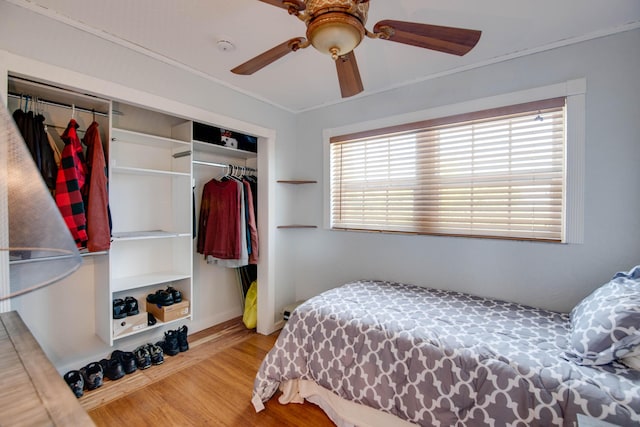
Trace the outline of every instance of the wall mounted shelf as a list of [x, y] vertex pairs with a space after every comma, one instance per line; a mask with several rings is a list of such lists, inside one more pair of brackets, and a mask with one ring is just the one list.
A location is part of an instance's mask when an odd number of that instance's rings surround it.
[[292, 184], [296, 185], [301, 184], [314, 184], [318, 182], [314, 180], [279, 180], [276, 182], [286, 184]]
[[[316, 225], [298, 224], [287, 224], [283, 225], [277, 226], [278, 229], [316, 229], [317, 227]], [[318, 182], [315, 180], [297, 180], [277, 180], [277, 183], [282, 184], [298, 185], [307, 184], [315, 184]]]

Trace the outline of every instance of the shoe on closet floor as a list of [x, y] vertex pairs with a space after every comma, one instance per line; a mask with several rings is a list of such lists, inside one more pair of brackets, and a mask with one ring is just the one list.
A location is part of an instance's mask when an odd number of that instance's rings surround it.
[[122, 365], [123, 369], [126, 374], [131, 374], [137, 370], [137, 363], [136, 358], [133, 352], [126, 352], [119, 350], [115, 350], [111, 355], [111, 359], [117, 359], [120, 363]]
[[93, 390], [101, 386], [102, 386], [104, 374], [102, 365], [97, 362], [93, 362], [80, 369], [80, 372], [83, 377], [85, 386], [88, 390]]
[[184, 352], [190, 349], [189, 348], [189, 347], [187, 339], [187, 335], [188, 329], [186, 325], [184, 325], [177, 330], [176, 329], [177, 334], [179, 349], [180, 352]]
[[114, 381], [119, 379], [123, 377], [125, 373], [124, 369], [121, 363], [118, 359], [103, 359], [99, 362], [102, 366], [104, 374], [107, 378]]
[[149, 343], [146, 346], [151, 358], [151, 363], [154, 365], [159, 365], [163, 363], [164, 361], [164, 352], [161, 346]]
[[163, 350], [164, 354], [171, 356], [175, 356], [180, 352], [179, 348], [178, 339], [178, 335], [176, 330], [171, 330], [164, 333], [164, 340], [155, 344], [160, 346]]
[[63, 377], [65, 381], [69, 386], [73, 392], [76, 397], [79, 398], [83, 396], [84, 390], [84, 379], [79, 370], [73, 370], [66, 373]]
[[142, 370], [149, 368], [152, 364], [151, 355], [148, 349], [147, 345], [142, 345], [135, 349], [134, 352], [136, 359], [137, 367]]

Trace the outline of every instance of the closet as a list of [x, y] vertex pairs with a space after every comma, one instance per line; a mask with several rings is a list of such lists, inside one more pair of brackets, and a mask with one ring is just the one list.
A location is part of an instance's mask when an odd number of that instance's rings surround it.
[[[233, 166], [238, 168], [236, 174], [241, 175], [247, 173], [257, 175], [257, 152], [236, 149], [219, 145], [216, 139], [207, 138], [207, 135], [216, 134], [217, 129], [194, 122], [194, 137], [201, 140], [193, 139], [193, 169], [195, 212], [199, 215], [201, 207], [203, 189], [206, 184], [213, 179], [221, 179], [225, 174], [235, 172], [231, 170]], [[206, 257], [197, 251], [197, 236], [195, 238], [193, 251], [195, 255], [193, 273], [195, 282], [209, 291], [212, 299], [229, 300], [236, 299], [242, 308], [244, 301], [244, 295], [251, 281], [256, 279], [252, 270], [251, 277], [247, 277], [246, 269], [227, 268], [207, 263]], [[237, 287], [217, 286], [221, 283], [234, 283]], [[228, 318], [233, 317], [233, 312], [220, 313]], [[197, 227], [193, 233], [198, 232]]]
[[[152, 340], [156, 328], [176, 328], [180, 324], [194, 325], [197, 330], [241, 315], [243, 292], [240, 273], [235, 269], [208, 264], [196, 250], [197, 221], [203, 186], [212, 179], [219, 178], [230, 170], [257, 173], [257, 144], [247, 150], [224, 146], [218, 141], [200, 141], [193, 138], [205, 131], [218, 128], [183, 117], [120, 101], [84, 94], [78, 91], [11, 75], [8, 80], [8, 107], [11, 113], [18, 109], [33, 108], [44, 115], [47, 128], [60, 150], [64, 145], [60, 137], [72, 116], [78, 123], [79, 138], [94, 120], [98, 123], [109, 176], [109, 205], [112, 222], [110, 249], [98, 252], [80, 251], [86, 261], [83, 267], [94, 281], [85, 285], [94, 287], [95, 334], [111, 348], [137, 341]], [[176, 319], [151, 325], [145, 321], [124, 330], [113, 317], [113, 300], [131, 297], [137, 299], [141, 313], [146, 311], [146, 296], [168, 286], [179, 289], [190, 308]], [[258, 141], [244, 134], [249, 142]]]

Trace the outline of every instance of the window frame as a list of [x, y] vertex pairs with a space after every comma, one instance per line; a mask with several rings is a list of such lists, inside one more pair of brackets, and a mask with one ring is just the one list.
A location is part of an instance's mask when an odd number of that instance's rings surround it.
[[[347, 135], [366, 135], [393, 128], [398, 128], [417, 123], [431, 123], [441, 118], [449, 119], [454, 116], [469, 116], [489, 110], [500, 111], [511, 106], [562, 97], [566, 98], [566, 108], [565, 125], [566, 129], [565, 166], [565, 183], [563, 203], [564, 229], [564, 244], [573, 243], [583, 243], [584, 235], [584, 185], [585, 109], [586, 79], [583, 78], [547, 86], [510, 93], [398, 115], [336, 128], [323, 130], [324, 154], [324, 228], [331, 231], [387, 233], [398, 234], [397, 232], [339, 229], [331, 229], [331, 171], [330, 144], [332, 138]], [[495, 239], [514, 240], [526, 240], [534, 242], [543, 242], [539, 240], [495, 237]], [[482, 237], [465, 235], [461, 237], [478, 238]]]

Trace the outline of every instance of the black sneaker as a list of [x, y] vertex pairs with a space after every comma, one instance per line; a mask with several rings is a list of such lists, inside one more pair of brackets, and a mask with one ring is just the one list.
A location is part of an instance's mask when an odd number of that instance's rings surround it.
[[76, 397], [79, 398], [83, 396], [84, 384], [84, 379], [79, 370], [73, 370], [66, 373], [63, 377], [65, 381], [69, 386], [73, 392]]
[[119, 350], [115, 350], [111, 355], [111, 359], [117, 359], [121, 364], [125, 373], [130, 374], [137, 370], [137, 363], [136, 358], [133, 352], [124, 352]]
[[83, 375], [85, 387], [89, 390], [93, 390], [101, 386], [102, 386], [104, 374], [102, 365], [97, 362], [93, 362], [80, 369], [80, 373]]
[[151, 312], [147, 312], [147, 322], [148, 326], [152, 326], [156, 324], [157, 322], [155, 318]]
[[161, 342], [163, 343], [161, 346], [165, 354], [172, 356], [176, 355], [180, 352], [179, 348], [177, 331], [171, 330], [164, 333], [164, 341]]
[[129, 296], [128, 296], [124, 298], [125, 307], [125, 311], [127, 316], [135, 315], [139, 314], [138, 300], [133, 297]]
[[189, 350], [189, 347], [187, 339], [187, 335], [188, 329], [186, 325], [184, 325], [177, 330], [176, 330], [179, 348], [179, 351], [182, 352]]
[[126, 317], [127, 316], [125, 303], [123, 299], [118, 298], [113, 300], [113, 319], [121, 319]]
[[166, 291], [172, 295], [173, 301], [174, 303], [178, 303], [182, 301], [182, 295], [180, 291], [170, 286], [169, 286]]
[[151, 358], [151, 363], [154, 365], [159, 365], [163, 363], [164, 361], [164, 353], [162, 347], [159, 346], [154, 344], [149, 343], [146, 346]]
[[171, 306], [174, 302], [173, 297], [171, 293], [164, 290], [158, 290], [153, 294], [149, 294], [146, 298], [147, 302], [161, 306]]
[[135, 349], [134, 352], [136, 358], [136, 362], [139, 369], [143, 370], [149, 368], [151, 365], [151, 356], [147, 347], [147, 346], [143, 345]]
[[102, 366], [104, 374], [108, 379], [113, 380], [117, 380], [121, 378], [125, 375], [124, 369], [121, 363], [118, 359], [103, 359], [99, 362]]

